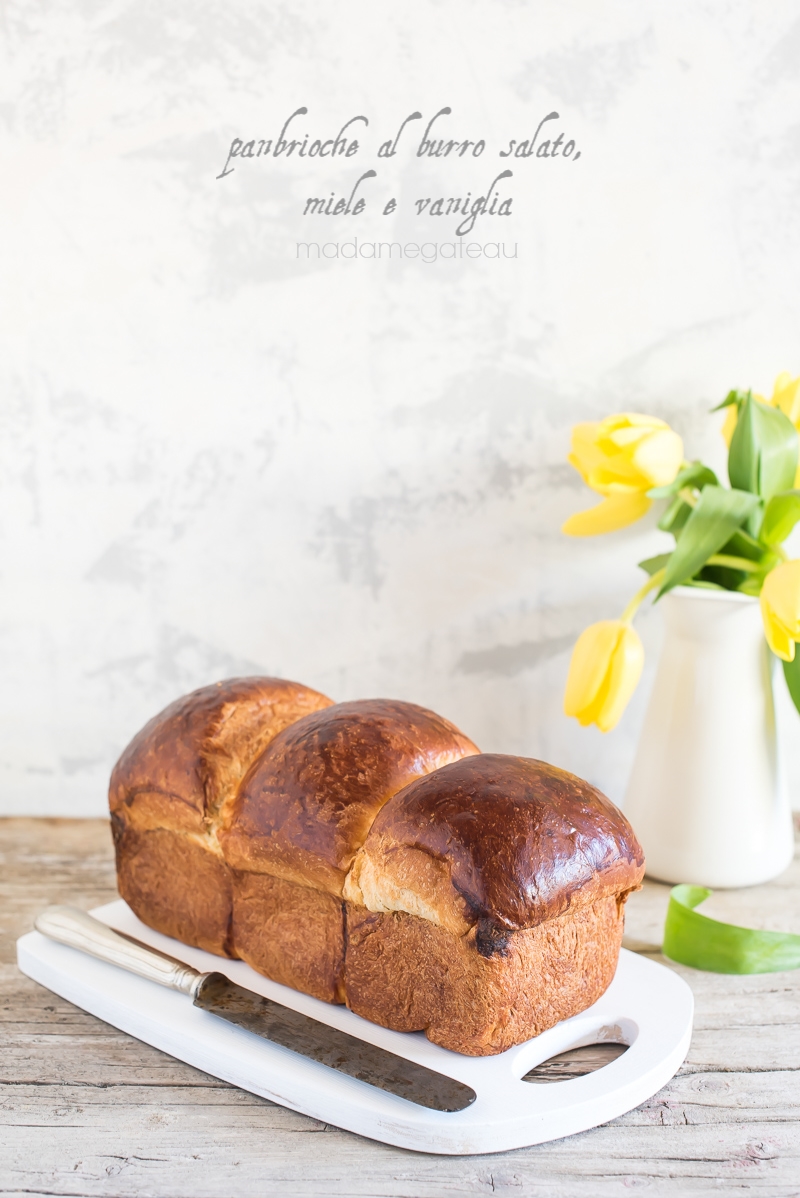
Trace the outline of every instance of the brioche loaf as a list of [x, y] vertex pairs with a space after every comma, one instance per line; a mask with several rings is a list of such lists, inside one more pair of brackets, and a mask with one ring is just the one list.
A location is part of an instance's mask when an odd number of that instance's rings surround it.
[[169, 706], [134, 738], [112, 773], [110, 799], [120, 892], [143, 922], [186, 943], [245, 961], [264, 975], [330, 1002], [344, 1002], [364, 1017], [397, 1030], [423, 1030], [436, 1044], [472, 1055], [496, 1054], [594, 1003], [613, 978], [621, 940], [625, 897], [640, 884], [644, 866], [641, 849], [622, 813], [589, 784], [540, 761], [483, 753], [448, 721], [414, 704], [381, 699], [337, 704], [300, 684], [254, 677], [203, 688]]

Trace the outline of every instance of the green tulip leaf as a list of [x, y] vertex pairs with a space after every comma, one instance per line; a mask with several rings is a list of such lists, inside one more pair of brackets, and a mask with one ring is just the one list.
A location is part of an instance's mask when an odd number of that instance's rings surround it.
[[800, 519], [800, 490], [788, 490], [775, 495], [767, 503], [760, 532], [760, 539], [769, 545], [781, 544], [790, 534]]
[[740, 406], [737, 423], [730, 446], [728, 465], [730, 482], [733, 488], [759, 495], [765, 499], [792, 488], [797, 468], [798, 456], [798, 434], [790, 420], [779, 409], [766, 406], [749, 395]]
[[[695, 579], [689, 580], [682, 585], [692, 586], [696, 581], [712, 583], [724, 590], [741, 592], [743, 587], [748, 585], [755, 576], [730, 567], [710, 566], [705, 566]], [[762, 584], [762, 575], [757, 575], [759, 592]]]
[[731, 390], [722, 402], [710, 410], [713, 412], [719, 411], [733, 405], [740, 407], [750, 393], [737, 390]]
[[754, 597], [759, 597], [763, 585], [764, 575], [751, 575], [746, 576], [736, 588], [740, 593]]
[[696, 575], [711, 556], [718, 553], [747, 519], [758, 503], [757, 496], [741, 491], [710, 485], [702, 490], [667, 565], [665, 578], [658, 597]]
[[741, 568], [737, 569], [733, 562], [722, 566], [718, 564], [704, 566], [700, 576], [702, 580], [713, 582], [725, 589], [738, 591], [744, 594], [759, 596], [766, 573], [779, 561], [778, 554], [751, 536], [743, 529], [738, 529], [721, 549], [720, 554], [730, 559], [743, 559], [744, 566], [749, 562], [759, 565], [758, 571], [751, 571]]
[[695, 908], [711, 895], [712, 891], [703, 887], [683, 884], [672, 887], [664, 930], [663, 953], [672, 960], [705, 971], [730, 974], [751, 974], [773, 972], [800, 968], [800, 935], [744, 928], [712, 919], [696, 912]]
[[673, 482], [664, 486], [653, 488], [646, 493], [649, 498], [667, 498], [678, 493], [683, 487], [691, 487], [699, 490], [705, 486], [718, 484], [718, 479], [715, 472], [697, 460], [678, 472]]
[[638, 563], [639, 568], [644, 570], [651, 577], [660, 570], [665, 567], [671, 556], [671, 553], [664, 553], [645, 560]]
[[720, 584], [701, 578], [694, 578], [686, 581], [683, 585], [693, 588], [718, 590], [719, 591], [725, 591], [731, 589]]
[[758, 494], [758, 481], [759, 465], [757, 437], [752, 410], [757, 403], [749, 392], [744, 401], [738, 404], [738, 416], [735, 430], [729, 447], [728, 470], [731, 486]]
[[658, 528], [663, 531], [672, 533], [676, 535], [683, 528], [691, 513], [692, 507], [680, 495], [676, 495], [668, 506], [658, 523]]
[[800, 714], [800, 651], [796, 650], [793, 662], [782, 661], [784, 674], [789, 692], [796, 708]]
[[775, 555], [770, 551], [757, 539], [749, 534], [743, 527], [734, 532], [730, 539], [723, 547], [721, 551], [726, 554], [745, 558], [754, 561], [762, 561], [768, 556], [771, 561]]

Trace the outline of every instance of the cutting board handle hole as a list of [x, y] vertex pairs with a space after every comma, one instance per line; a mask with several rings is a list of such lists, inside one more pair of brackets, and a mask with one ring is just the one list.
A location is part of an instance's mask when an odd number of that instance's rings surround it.
[[547, 1084], [585, 1076], [606, 1066], [626, 1052], [629, 1045], [618, 1043], [601, 1042], [574, 1048], [554, 1056], [536, 1066], [523, 1076], [522, 1081], [538, 1084]]

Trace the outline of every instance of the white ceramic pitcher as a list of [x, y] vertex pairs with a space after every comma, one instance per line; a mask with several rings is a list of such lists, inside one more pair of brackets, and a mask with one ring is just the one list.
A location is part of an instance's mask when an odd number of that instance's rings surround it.
[[758, 600], [738, 593], [683, 587], [673, 590], [658, 603], [665, 617], [666, 633], [655, 683], [638, 747], [624, 808], [644, 848], [648, 876], [672, 883], [685, 882], [712, 887], [740, 887], [768, 881], [788, 866], [794, 853], [792, 819], [779, 761], [772, 683], [773, 660], [765, 642]]

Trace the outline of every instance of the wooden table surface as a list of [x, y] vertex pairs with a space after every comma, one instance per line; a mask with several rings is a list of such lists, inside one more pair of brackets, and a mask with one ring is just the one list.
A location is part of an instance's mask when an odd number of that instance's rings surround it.
[[[0, 1194], [144, 1196], [194, 1198], [334, 1195], [448, 1198], [486, 1194], [556, 1198], [601, 1198], [641, 1191], [651, 1195], [800, 1195], [800, 971], [745, 977], [722, 976], [676, 967], [693, 988], [697, 1003], [695, 1033], [686, 1064], [665, 1088], [637, 1110], [597, 1129], [553, 1143], [491, 1156], [453, 1158], [414, 1153], [369, 1141], [259, 1099], [182, 1064], [87, 1015], [18, 973], [14, 943], [45, 904], [67, 901], [88, 909], [116, 897], [109, 829], [104, 821], [0, 819], [0, 978], [3, 1027], [0, 1072]], [[750, 925], [800, 932], [800, 860], [772, 885], [714, 895], [707, 913]], [[650, 883], [628, 903], [628, 944], [656, 958], [668, 888]]]

